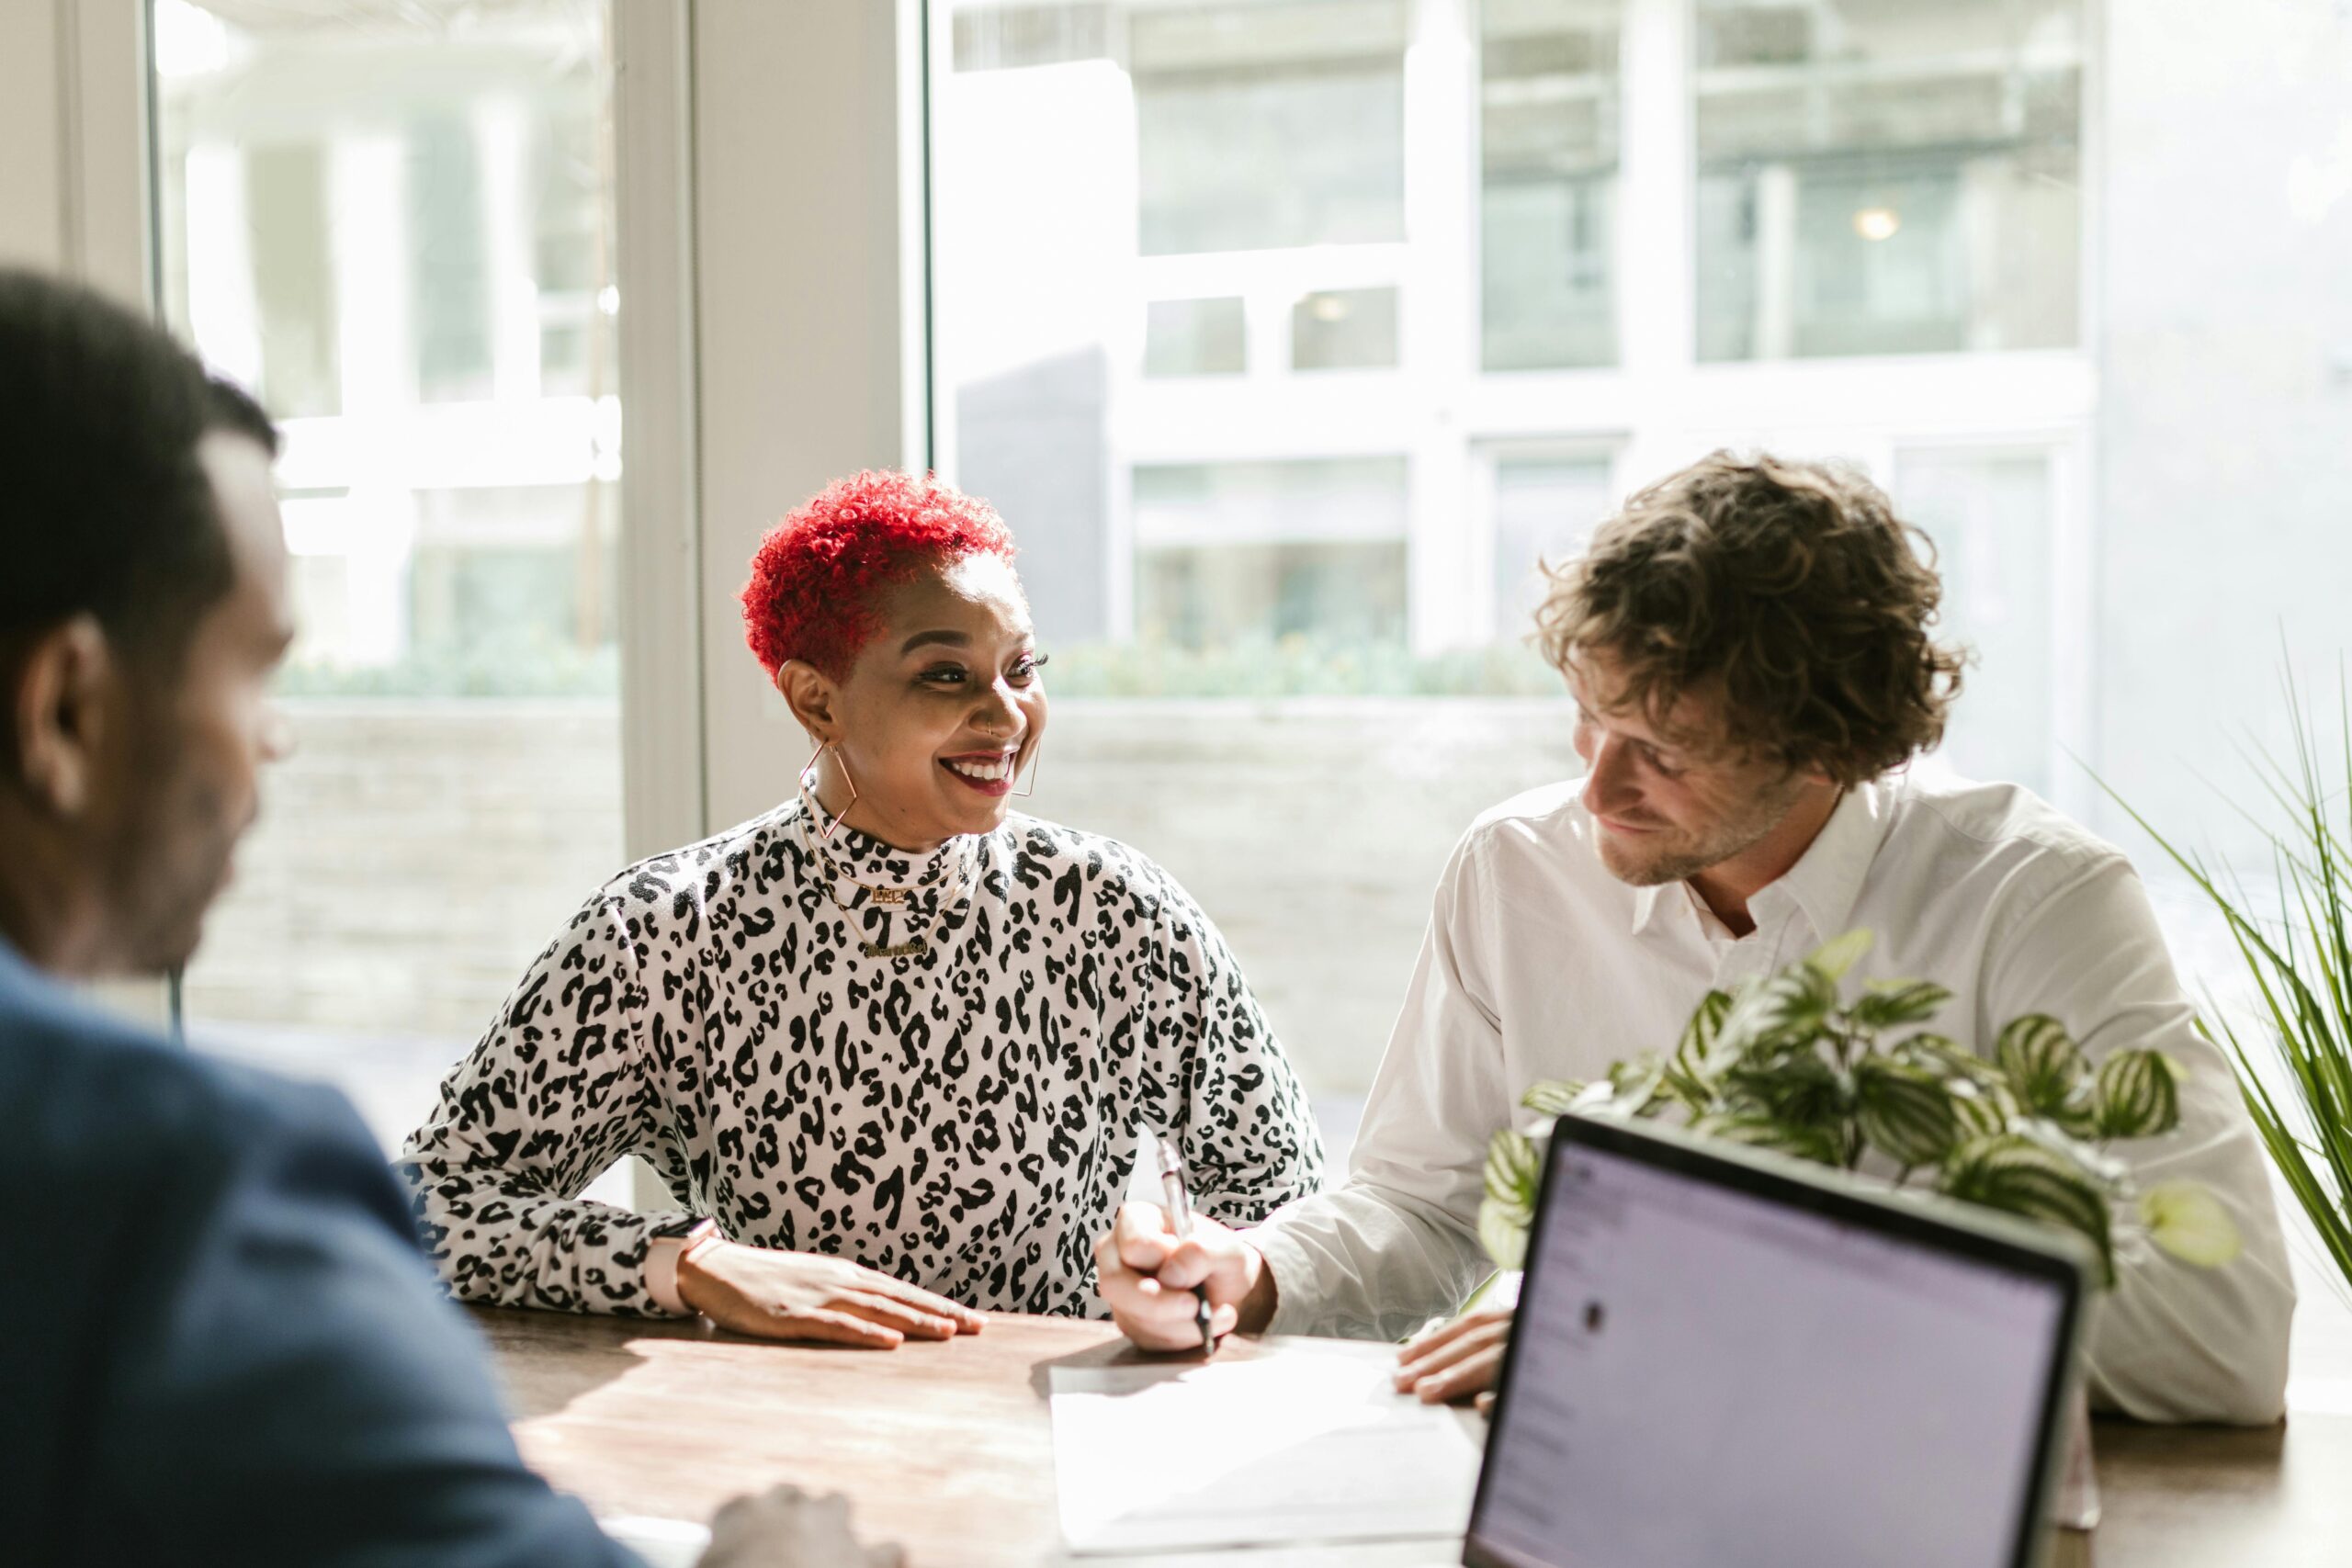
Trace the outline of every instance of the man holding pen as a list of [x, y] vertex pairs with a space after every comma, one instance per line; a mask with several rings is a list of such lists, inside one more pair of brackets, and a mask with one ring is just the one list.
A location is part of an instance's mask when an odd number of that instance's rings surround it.
[[[2281, 1413], [2292, 1290], [2259, 1146], [2222, 1055], [2198, 1032], [2141, 884], [2125, 857], [2020, 788], [1914, 778], [1905, 765], [1939, 741], [1963, 660], [1930, 635], [1941, 586], [1881, 491], [1843, 468], [1718, 453], [1634, 496], [1555, 581], [1537, 617], [1541, 645], [1577, 700], [1577, 742], [1588, 776], [1506, 801], [1474, 822], [1445, 869], [1406, 1001], [1369, 1098], [1348, 1181], [1238, 1233], [1203, 1220], [1182, 1240], [1151, 1205], [1130, 1206], [1096, 1247], [1100, 1292], [1127, 1336], [1150, 1348], [1198, 1344], [1190, 1292], [1205, 1292], [1215, 1329], [1401, 1338], [1430, 1317], [1453, 1314], [1489, 1269], [1475, 1231], [1486, 1146], [1532, 1081], [1599, 1077], [1612, 1060], [1671, 1043], [1704, 993], [1770, 973], [1850, 928], [1869, 928], [1878, 940], [1854, 978], [1926, 977], [1954, 993], [1938, 1027], [1985, 1053], [2004, 1022], [2030, 1012], [2054, 1015], [2096, 1062], [2119, 1048], [2159, 1048], [2185, 1067], [2179, 1130], [2146, 1149], [2119, 1145], [2143, 1187], [2179, 1178], [2204, 1183], [2230, 1209], [2245, 1247], [2229, 1267], [2199, 1270], [2156, 1252], [2127, 1261], [2087, 1343], [2093, 1402], [2146, 1420], [2268, 1423]], [[1407, 1346], [1397, 1381], [1431, 1400], [1469, 1396], [1492, 1383], [1510, 1323], [1507, 1308], [1448, 1323]]]

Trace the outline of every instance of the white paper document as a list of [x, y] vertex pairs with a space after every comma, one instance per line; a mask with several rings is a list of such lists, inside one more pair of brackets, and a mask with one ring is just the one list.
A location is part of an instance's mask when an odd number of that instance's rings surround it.
[[1331, 1341], [1272, 1340], [1255, 1356], [1198, 1362], [1051, 1369], [1051, 1407], [1061, 1524], [1073, 1553], [1115, 1553], [1294, 1542], [1459, 1536], [1466, 1525], [1479, 1470], [1479, 1450], [1456, 1415], [1393, 1392], [1393, 1347]]
[[650, 1517], [601, 1517], [597, 1522], [607, 1537], [632, 1550], [651, 1568], [694, 1568], [711, 1540], [710, 1529], [698, 1523]]

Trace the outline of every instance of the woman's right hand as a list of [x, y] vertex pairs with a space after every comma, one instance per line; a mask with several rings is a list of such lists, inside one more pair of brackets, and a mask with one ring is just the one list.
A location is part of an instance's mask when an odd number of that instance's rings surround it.
[[975, 1310], [848, 1260], [826, 1255], [763, 1249], [729, 1242], [717, 1242], [695, 1248], [678, 1261], [677, 1292], [684, 1303], [730, 1331], [769, 1338], [823, 1342], [874, 1348], [895, 1348], [906, 1337], [945, 1339], [979, 1331], [985, 1319]]

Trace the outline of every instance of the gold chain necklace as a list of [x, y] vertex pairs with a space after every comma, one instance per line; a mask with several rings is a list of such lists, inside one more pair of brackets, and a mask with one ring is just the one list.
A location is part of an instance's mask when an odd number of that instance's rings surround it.
[[[813, 854], [822, 866], [827, 897], [843, 915], [855, 915], [858, 906], [843, 902], [837, 887], [845, 881], [865, 894], [867, 906], [883, 908], [904, 908], [910, 918], [910, 894], [938, 880], [950, 865], [944, 861], [910, 888], [869, 883], [844, 871], [829, 852], [824, 836], [814, 832], [814, 820], [824, 809], [815, 798], [807, 772], [797, 781], [804, 811], [802, 828]], [[902, 942], [884, 944], [860, 940], [859, 953], [870, 958], [919, 957], [931, 950], [927, 939], [916, 935]], [[955, 863], [953, 883], [940, 889], [941, 908], [965, 904], [971, 895], [971, 883], [961, 863]]]

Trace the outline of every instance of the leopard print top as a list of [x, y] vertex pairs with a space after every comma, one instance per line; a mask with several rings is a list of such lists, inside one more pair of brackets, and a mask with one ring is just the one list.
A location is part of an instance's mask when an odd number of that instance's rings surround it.
[[[1127, 1189], [1139, 1126], [1177, 1133], [1203, 1211], [1243, 1225], [1321, 1186], [1323, 1150], [1299, 1085], [1218, 932], [1166, 872], [1124, 844], [1025, 817], [916, 858], [846, 828], [822, 846], [797, 800], [715, 838], [630, 866], [591, 898], [526, 974], [483, 1040], [452, 1072], [401, 1159], [427, 1247], [448, 1288], [467, 1301], [628, 1314], [660, 1314], [643, 1280], [650, 1229], [685, 1212], [711, 1217], [735, 1241], [846, 1257], [978, 1308], [1098, 1316], [1091, 1250]], [[629, 1153], [643, 1156], [667, 1183], [677, 1209], [639, 1214], [578, 1199], [589, 1182]]]

